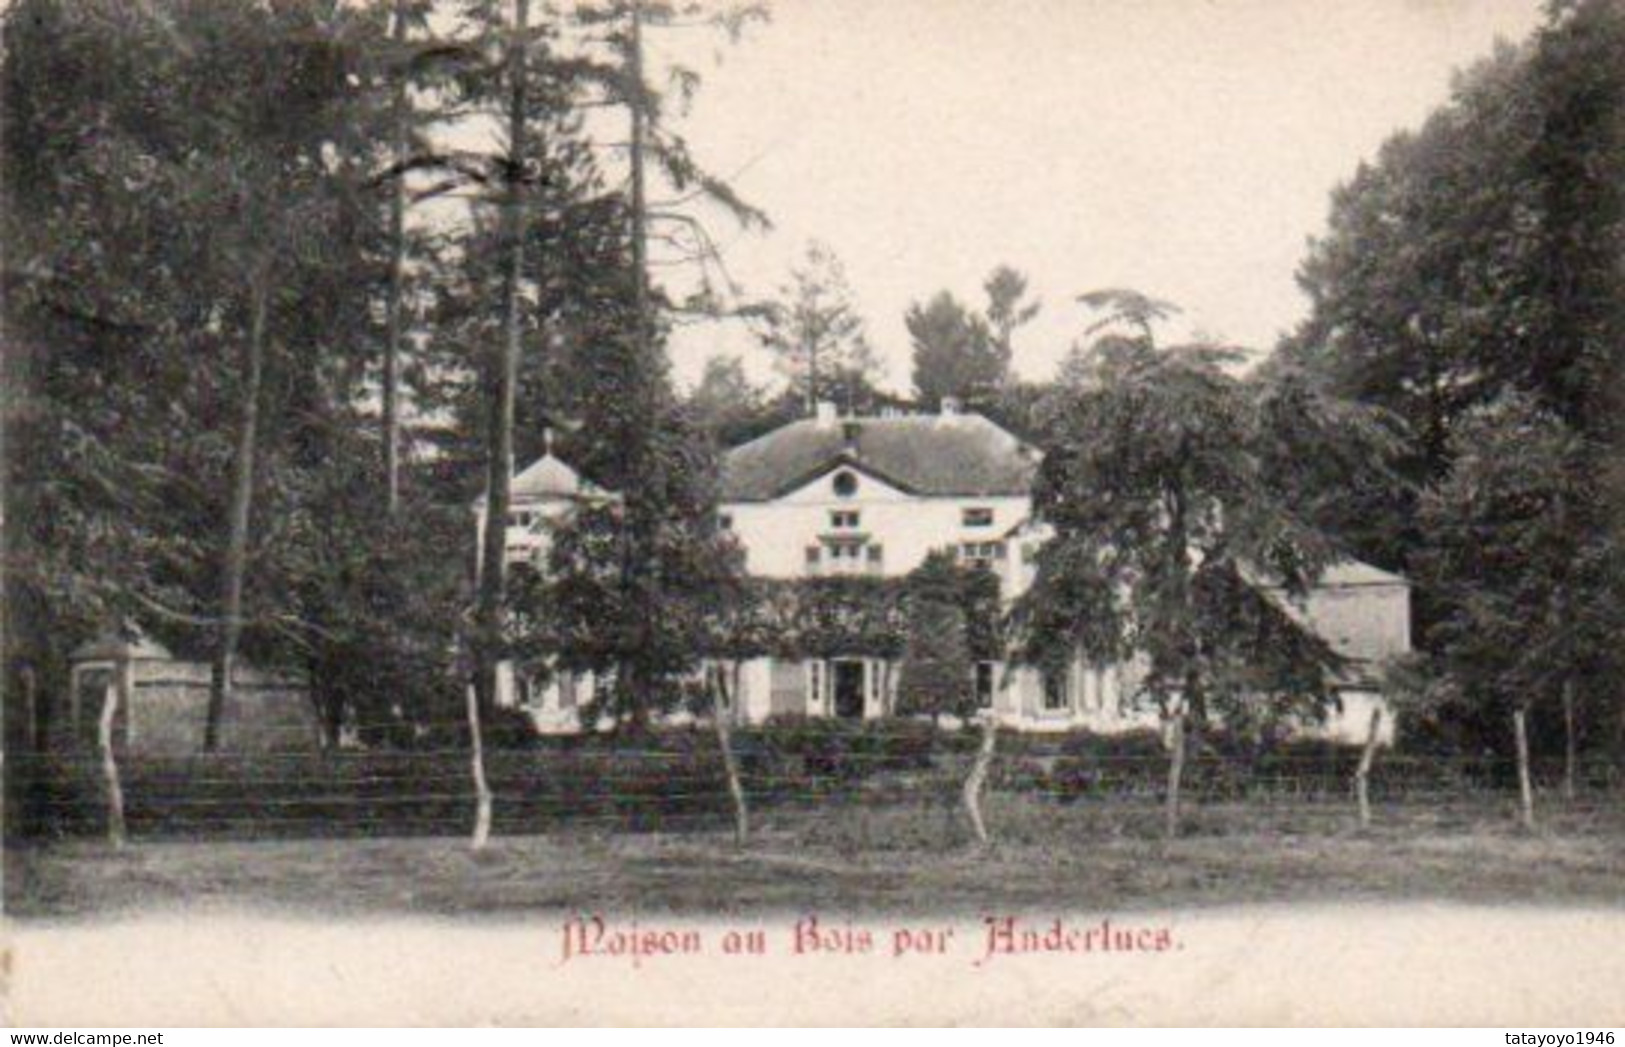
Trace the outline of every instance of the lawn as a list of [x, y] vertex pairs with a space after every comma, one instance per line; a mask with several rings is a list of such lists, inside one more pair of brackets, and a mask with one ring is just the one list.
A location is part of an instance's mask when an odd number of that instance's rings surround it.
[[1625, 904], [1625, 812], [1617, 795], [1593, 795], [1571, 805], [1544, 804], [1538, 833], [1518, 830], [1507, 798], [1495, 793], [1451, 802], [1378, 806], [1371, 830], [1357, 830], [1348, 806], [1335, 803], [1208, 804], [1189, 811], [1183, 838], [1168, 844], [1157, 838], [1160, 813], [1154, 803], [1120, 799], [1060, 804], [1000, 793], [987, 804], [995, 847], [978, 850], [954, 808], [933, 804], [847, 802], [765, 812], [748, 847], [737, 850], [720, 822], [679, 832], [614, 832], [575, 827], [541, 835], [498, 837], [478, 856], [453, 837], [175, 841], [137, 841], [118, 853], [91, 839], [10, 845], [5, 855], [5, 909], [16, 918], [80, 917], [218, 906], [349, 914], [467, 915], [557, 911], [651, 911], [690, 915], [826, 910], [855, 913], [974, 912], [1055, 909], [1122, 910], [1344, 900], [1445, 900], [1482, 903]]

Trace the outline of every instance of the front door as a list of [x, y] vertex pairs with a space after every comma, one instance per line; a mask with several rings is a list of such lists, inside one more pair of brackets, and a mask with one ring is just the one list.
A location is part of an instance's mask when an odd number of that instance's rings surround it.
[[835, 660], [833, 664], [833, 676], [832, 680], [834, 713], [837, 718], [861, 719], [864, 713], [866, 676], [864, 662], [860, 660]]

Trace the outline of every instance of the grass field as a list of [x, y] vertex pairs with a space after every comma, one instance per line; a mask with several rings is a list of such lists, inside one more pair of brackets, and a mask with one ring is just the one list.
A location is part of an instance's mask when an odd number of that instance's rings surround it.
[[26, 918], [80, 917], [225, 906], [347, 914], [496, 914], [535, 911], [657, 911], [708, 914], [830, 909], [857, 913], [994, 911], [1048, 907], [1116, 910], [1332, 900], [1444, 900], [1485, 903], [1625, 904], [1625, 810], [1617, 795], [1590, 796], [1571, 806], [1543, 805], [1541, 829], [1532, 835], [1517, 829], [1507, 798], [1493, 795], [1446, 803], [1377, 807], [1373, 828], [1359, 831], [1346, 804], [1209, 804], [1189, 811], [1183, 837], [1170, 844], [1156, 838], [1161, 811], [1149, 802], [1110, 801], [1057, 804], [1006, 794], [989, 797], [988, 816], [997, 843], [985, 852], [972, 847], [961, 816], [947, 805], [850, 803], [767, 812], [747, 848], [738, 851], [721, 825], [671, 833], [595, 832], [582, 826], [545, 835], [497, 838], [477, 856], [458, 838], [163, 842], [137, 841], [119, 853], [92, 839], [7, 847], [4, 901], [9, 915]]

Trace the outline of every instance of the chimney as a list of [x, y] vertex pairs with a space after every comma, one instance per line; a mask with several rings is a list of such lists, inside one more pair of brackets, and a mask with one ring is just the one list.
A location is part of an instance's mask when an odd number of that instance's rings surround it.
[[941, 398], [940, 407], [940, 414], [944, 417], [954, 417], [959, 416], [962, 412], [962, 405], [961, 401], [958, 397], [950, 396], [945, 396]]
[[819, 400], [816, 405], [815, 412], [815, 420], [818, 428], [830, 428], [834, 426], [837, 420], [837, 407], [832, 401]]
[[856, 419], [848, 419], [842, 423], [842, 434], [846, 451], [856, 454], [857, 450], [861, 425]]

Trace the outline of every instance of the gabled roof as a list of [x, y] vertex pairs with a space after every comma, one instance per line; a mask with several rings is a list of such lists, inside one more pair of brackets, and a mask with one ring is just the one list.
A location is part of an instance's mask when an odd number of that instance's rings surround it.
[[69, 655], [70, 662], [75, 663], [98, 661], [139, 661], [154, 660], [165, 661], [174, 659], [172, 653], [161, 644], [137, 630], [123, 631], [110, 631], [75, 648]]
[[[1340, 655], [1352, 661], [1343, 671], [1344, 684], [1374, 685], [1372, 668], [1388, 658], [1408, 650], [1408, 609], [1398, 612], [1405, 615], [1405, 624], [1396, 630], [1393, 603], [1376, 602], [1395, 595], [1394, 589], [1408, 594], [1409, 583], [1404, 577], [1351, 558], [1329, 563], [1309, 592], [1310, 602], [1303, 604], [1288, 598], [1283, 590], [1266, 582], [1268, 598], [1295, 620], [1309, 623]], [[1338, 593], [1355, 602], [1341, 608], [1317, 605], [1314, 596]], [[1255, 572], [1246, 571], [1255, 581], [1261, 580]]]
[[510, 498], [574, 497], [582, 492], [584, 483], [578, 472], [553, 453], [549, 452], [512, 478], [510, 485]]
[[885, 417], [853, 417], [834, 420], [801, 419], [727, 452], [722, 467], [722, 501], [747, 502], [772, 500], [843, 464], [868, 473], [907, 492], [924, 496], [974, 496], [1027, 495], [1039, 461], [1038, 453], [985, 417], [975, 414], [889, 416]]
[[[614, 500], [615, 496], [582, 477], [576, 470], [550, 451], [511, 478], [509, 494], [510, 504], [552, 500]], [[486, 496], [483, 492], [473, 501], [476, 508], [485, 505]]]

